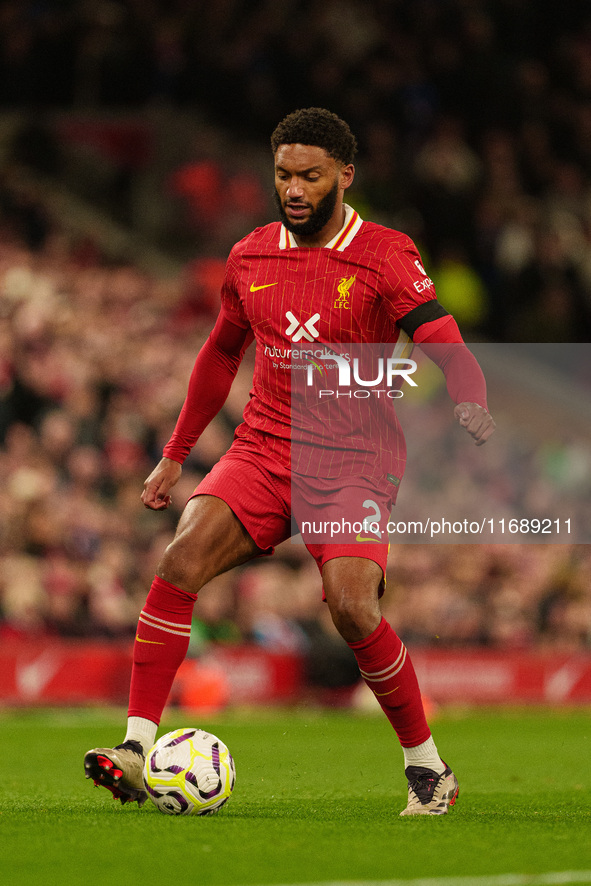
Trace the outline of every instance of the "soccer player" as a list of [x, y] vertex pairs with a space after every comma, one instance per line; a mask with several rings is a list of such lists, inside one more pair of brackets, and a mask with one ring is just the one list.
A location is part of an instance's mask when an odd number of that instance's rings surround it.
[[[217, 322], [197, 357], [180, 417], [160, 462], [144, 483], [143, 505], [157, 511], [168, 507], [184, 461], [205, 428], [223, 406], [246, 347], [257, 340], [252, 393], [231, 447], [199, 485], [185, 507], [174, 539], [164, 552], [140, 617], [134, 647], [127, 731], [123, 743], [114, 748], [96, 748], [85, 754], [85, 774], [122, 801], [146, 801], [142, 778], [143, 758], [153, 742], [177, 670], [187, 653], [193, 609], [199, 590], [212, 578], [255, 557], [273, 553], [274, 546], [292, 535], [290, 358], [297, 344], [342, 342], [395, 345], [419, 343], [444, 371], [456, 418], [479, 446], [485, 442], [495, 428], [487, 409], [484, 377], [474, 357], [464, 344], [456, 322], [439, 303], [413, 243], [406, 235], [363, 220], [343, 199], [353, 181], [356, 141], [347, 124], [326, 109], [310, 108], [291, 113], [275, 129], [271, 141], [274, 160], [276, 199], [281, 221], [255, 230], [232, 248], [228, 261]], [[363, 679], [373, 692], [402, 744], [409, 802], [401, 815], [446, 814], [458, 795], [458, 779], [440, 757], [425, 717], [418, 683], [408, 650], [382, 615], [378, 601], [383, 590], [388, 544], [362, 535], [337, 545], [304, 539], [321, 572], [323, 592], [335, 626], [354, 653]], [[365, 477], [376, 477], [371, 498], [380, 514], [388, 513], [404, 467], [404, 442], [398, 429], [393, 452], [378, 451]], [[351, 475], [346, 482], [342, 470], [319, 481], [325, 502], [337, 501], [357, 487], [367, 496], [367, 482]]]

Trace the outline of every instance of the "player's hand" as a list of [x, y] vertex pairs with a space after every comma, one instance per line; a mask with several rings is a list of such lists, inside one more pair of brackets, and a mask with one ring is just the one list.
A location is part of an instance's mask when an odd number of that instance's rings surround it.
[[182, 472], [182, 466], [177, 462], [164, 457], [145, 481], [141, 499], [145, 507], [154, 510], [163, 510], [169, 507], [172, 499], [169, 493], [172, 488], [178, 481]]
[[469, 402], [462, 402], [455, 407], [454, 414], [459, 423], [473, 438], [478, 446], [484, 444], [495, 430], [496, 425], [490, 413], [482, 407], [477, 404]]

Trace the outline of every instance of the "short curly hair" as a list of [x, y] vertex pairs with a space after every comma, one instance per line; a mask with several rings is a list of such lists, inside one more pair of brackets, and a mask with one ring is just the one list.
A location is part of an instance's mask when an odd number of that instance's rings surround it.
[[357, 149], [357, 142], [347, 123], [327, 109], [313, 107], [294, 111], [284, 118], [275, 129], [271, 137], [271, 146], [274, 155], [281, 144], [299, 144], [315, 146], [322, 148], [338, 162], [348, 165], [352, 162]]

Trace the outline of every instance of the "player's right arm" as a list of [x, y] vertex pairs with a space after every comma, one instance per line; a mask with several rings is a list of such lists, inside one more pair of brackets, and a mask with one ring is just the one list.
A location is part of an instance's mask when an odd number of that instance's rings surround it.
[[180, 478], [182, 471], [182, 467], [180, 463], [164, 456], [156, 467], [145, 481], [141, 499], [143, 503], [148, 509], [161, 510], [168, 508], [171, 502], [170, 491]]
[[245, 351], [253, 339], [251, 329], [235, 322], [234, 315], [222, 308], [215, 325], [207, 340], [199, 352], [190, 379], [187, 394], [173, 433], [165, 447], [163, 457], [145, 482], [141, 498], [144, 505], [151, 510], [162, 510], [168, 507], [171, 501], [170, 491], [180, 478], [183, 463], [202, 433], [221, 408], [225, 402]]

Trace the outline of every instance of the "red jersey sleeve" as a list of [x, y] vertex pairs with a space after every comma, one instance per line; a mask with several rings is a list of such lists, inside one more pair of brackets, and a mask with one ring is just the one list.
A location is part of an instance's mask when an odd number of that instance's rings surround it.
[[198, 354], [190, 379], [186, 398], [173, 433], [163, 452], [164, 456], [182, 464], [202, 433], [224, 404], [245, 351], [254, 338], [251, 331], [234, 322], [233, 315], [228, 317], [222, 309], [213, 330]]
[[407, 237], [403, 237], [402, 241], [393, 246], [384, 257], [382, 271], [382, 296], [385, 308], [394, 322], [398, 323], [400, 319], [420, 305], [436, 298], [435, 288], [433, 282], [424, 269], [418, 250], [411, 239]]
[[231, 251], [226, 264], [226, 270], [221, 292], [221, 306], [223, 315], [234, 324], [245, 329], [249, 327], [249, 322], [245, 315], [243, 306], [240, 300], [237, 285], [240, 259], [235, 246]]
[[478, 404], [487, 410], [487, 396], [486, 381], [477, 360], [465, 344], [455, 319], [450, 315], [419, 325], [414, 335], [413, 339], [430, 359], [438, 365], [445, 375], [447, 388], [451, 398], [456, 403], [468, 402]]
[[444, 373], [449, 394], [455, 403], [473, 402], [487, 409], [485, 379], [478, 363], [464, 343], [456, 322], [437, 302], [434, 284], [423, 267], [419, 253], [411, 239], [405, 236], [388, 254], [384, 261], [383, 290], [384, 305], [391, 317], [399, 326], [407, 331], [410, 336], [441, 369]]

